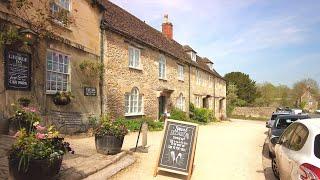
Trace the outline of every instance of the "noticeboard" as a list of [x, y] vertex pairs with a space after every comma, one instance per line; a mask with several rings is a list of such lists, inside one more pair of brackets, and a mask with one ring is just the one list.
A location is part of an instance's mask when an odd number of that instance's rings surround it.
[[93, 87], [85, 87], [84, 90], [84, 95], [87, 96], [97, 96], [97, 88]]
[[192, 170], [197, 139], [198, 129], [198, 125], [196, 124], [181, 121], [171, 120], [166, 120], [164, 134], [162, 143], [154, 175], [160, 170], [171, 172], [188, 176], [188, 180], [190, 178]]
[[31, 89], [31, 58], [30, 54], [29, 54], [7, 49], [8, 50], [5, 50], [5, 85], [6, 89], [11, 90], [24, 90], [26, 91]]

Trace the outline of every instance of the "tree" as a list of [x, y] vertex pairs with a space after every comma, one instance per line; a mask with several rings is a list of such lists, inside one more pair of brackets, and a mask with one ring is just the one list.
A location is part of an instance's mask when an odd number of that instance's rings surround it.
[[256, 82], [250, 79], [249, 75], [241, 72], [232, 72], [227, 74], [223, 77], [226, 79], [228, 84], [234, 84], [238, 88], [237, 95], [239, 99], [245, 101], [245, 102], [250, 104], [254, 102], [257, 97], [259, 97], [256, 86]]
[[236, 106], [242, 106], [246, 103], [244, 101], [239, 99], [237, 94], [238, 90], [237, 86], [231, 83], [229, 83], [227, 87], [227, 114], [230, 115], [232, 114], [232, 112]]
[[259, 102], [257, 103], [261, 106], [269, 106], [273, 103], [275, 102], [277, 88], [272, 84], [268, 82], [265, 83], [257, 86], [257, 90], [260, 95], [260, 97], [256, 99], [255, 103]]

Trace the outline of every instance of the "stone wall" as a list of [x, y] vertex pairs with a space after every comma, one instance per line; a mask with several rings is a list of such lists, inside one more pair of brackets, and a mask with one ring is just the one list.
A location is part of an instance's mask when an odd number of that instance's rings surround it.
[[232, 115], [244, 116], [249, 117], [262, 117], [267, 118], [271, 117], [272, 113], [276, 110], [275, 109], [274, 107], [236, 107], [233, 112]]

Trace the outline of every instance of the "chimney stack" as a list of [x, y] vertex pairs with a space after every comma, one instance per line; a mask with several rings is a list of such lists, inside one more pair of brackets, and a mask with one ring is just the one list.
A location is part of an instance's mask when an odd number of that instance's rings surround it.
[[171, 22], [169, 22], [168, 18], [168, 14], [165, 14], [164, 17], [162, 25], [162, 32], [167, 38], [172, 39], [173, 39], [173, 26]]

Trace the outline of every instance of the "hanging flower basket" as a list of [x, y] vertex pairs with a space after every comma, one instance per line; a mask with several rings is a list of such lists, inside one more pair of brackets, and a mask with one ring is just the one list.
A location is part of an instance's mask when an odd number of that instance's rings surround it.
[[54, 104], [57, 105], [66, 105], [70, 104], [71, 101], [73, 97], [71, 93], [72, 92], [58, 92], [54, 95], [53, 100]]

